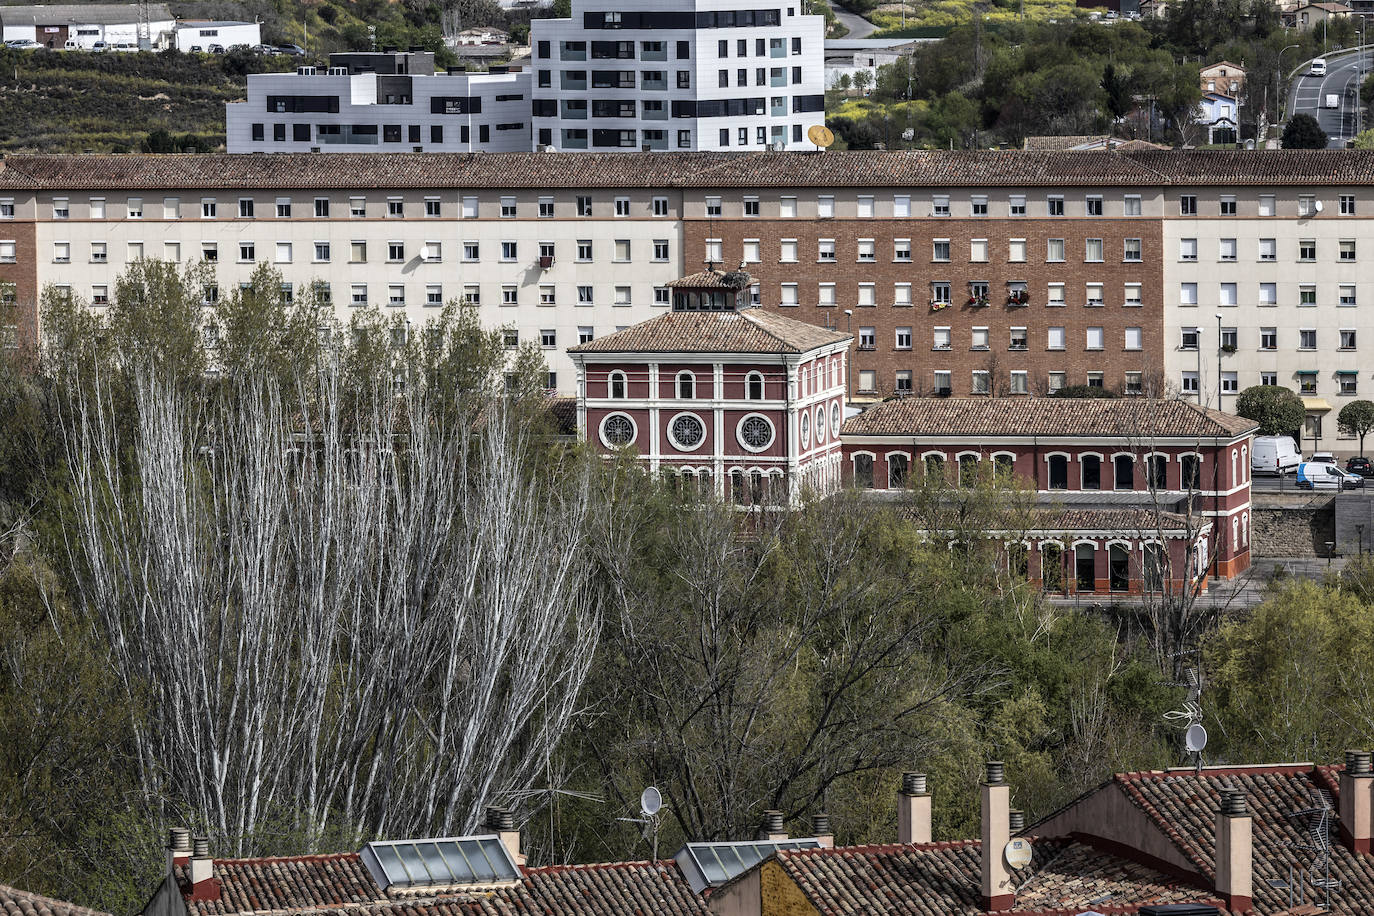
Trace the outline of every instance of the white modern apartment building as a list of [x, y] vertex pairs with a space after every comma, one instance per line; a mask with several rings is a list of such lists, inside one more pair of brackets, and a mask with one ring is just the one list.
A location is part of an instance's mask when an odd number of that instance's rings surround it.
[[246, 101], [226, 104], [226, 145], [229, 152], [529, 152], [530, 79], [528, 73], [499, 67], [482, 73], [459, 70], [435, 74], [433, 53], [421, 51], [333, 54], [328, 68], [302, 66], [294, 72], [249, 75]]
[[1233, 187], [1191, 188], [1165, 191], [1163, 230], [1163, 276], [1166, 373], [1179, 381], [1182, 392], [1232, 412], [1238, 392], [1255, 385], [1279, 385], [1300, 393], [1309, 409], [1305, 438], [1329, 446], [1337, 437], [1335, 417], [1343, 403], [1357, 397], [1374, 398], [1374, 383], [1368, 378], [1368, 345], [1374, 341], [1369, 263], [1374, 259], [1374, 235], [1366, 233], [1373, 205], [1358, 186], [1247, 184]]
[[806, 129], [824, 122], [824, 18], [803, 13], [804, 0], [649, 0], [630, 5], [606, 0], [573, 0], [570, 19], [537, 19], [531, 23], [534, 143], [559, 150], [703, 150], [783, 148], [813, 150]]

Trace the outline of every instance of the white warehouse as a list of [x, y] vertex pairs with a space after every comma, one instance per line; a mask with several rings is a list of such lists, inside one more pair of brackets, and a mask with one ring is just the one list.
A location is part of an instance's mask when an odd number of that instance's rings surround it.
[[205, 21], [185, 20], [177, 23], [174, 38], [175, 47], [178, 51], [189, 52], [194, 49], [205, 51], [216, 45], [226, 50], [241, 46], [252, 47], [262, 44], [260, 23], [239, 21]]
[[226, 144], [228, 152], [529, 152], [529, 74], [514, 69], [494, 68], [489, 72], [471, 73], [457, 70], [435, 75], [433, 53], [420, 51], [344, 53], [331, 55], [329, 68], [301, 67], [294, 73], [249, 75], [247, 101], [227, 104]]
[[813, 150], [806, 129], [824, 122], [824, 18], [803, 13], [802, 0], [687, 0], [660, 0], [631, 4], [609, 0], [573, 0], [570, 19], [536, 19], [531, 22], [535, 144], [560, 150], [706, 150], [779, 148]]

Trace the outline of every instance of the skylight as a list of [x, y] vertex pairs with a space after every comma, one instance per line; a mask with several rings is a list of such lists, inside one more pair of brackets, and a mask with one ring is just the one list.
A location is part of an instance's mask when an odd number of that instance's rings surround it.
[[454, 838], [382, 841], [368, 843], [361, 852], [361, 859], [383, 890], [437, 887], [492, 885], [517, 881], [520, 873], [506, 846], [494, 835]]
[[699, 894], [704, 888], [720, 886], [779, 850], [788, 850], [818, 848], [820, 844], [814, 837], [794, 840], [710, 843], [687, 843], [674, 858], [694, 891]]

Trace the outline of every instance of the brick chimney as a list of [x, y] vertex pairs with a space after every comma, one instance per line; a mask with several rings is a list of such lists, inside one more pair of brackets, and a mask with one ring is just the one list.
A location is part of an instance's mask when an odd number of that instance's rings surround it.
[[214, 876], [214, 860], [210, 857], [208, 839], [203, 836], [198, 836], [193, 839], [191, 856], [189, 860], [189, 881], [191, 885], [190, 899], [196, 901], [207, 901], [218, 900], [220, 896], [220, 883]]
[[497, 806], [488, 806], [486, 810], [486, 823], [487, 829], [495, 833], [500, 841], [506, 848], [516, 864], [522, 866], [526, 864], [526, 857], [520, 852], [520, 832], [514, 826], [513, 813], [508, 809]]
[[782, 811], [769, 809], [764, 812], [762, 832], [766, 840], [776, 842], [787, 840], [788, 836], [784, 827], [784, 816]]
[[822, 813], [812, 814], [810, 821], [811, 834], [818, 842], [822, 848], [834, 848], [834, 836], [832, 831], [828, 814]]
[[898, 842], [905, 844], [921, 844], [931, 842], [931, 812], [932, 800], [927, 788], [927, 775], [923, 773], [907, 772], [902, 775], [902, 783], [898, 795]]
[[981, 842], [980, 897], [983, 910], [990, 911], [1010, 909], [1015, 903], [1014, 887], [1004, 857], [1004, 850], [1010, 839], [1010, 789], [1005, 779], [1004, 764], [1000, 761], [988, 761], [985, 770], [985, 778], [981, 786]]
[[1340, 833], [1343, 843], [1356, 854], [1367, 854], [1371, 852], [1371, 838], [1374, 833], [1374, 810], [1370, 809], [1374, 801], [1374, 765], [1369, 751], [1347, 750], [1345, 754], [1345, 768], [1339, 779], [1339, 811]]
[[171, 827], [169, 831], [169, 836], [166, 850], [167, 860], [167, 875], [173, 874], [175, 867], [179, 865], [185, 866], [189, 861], [192, 849], [189, 829], [182, 827]]
[[1234, 913], [1249, 912], [1252, 908], [1252, 820], [1243, 790], [1223, 788], [1217, 817], [1216, 836], [1216, 891], [1225, 902], [1227, 909]]

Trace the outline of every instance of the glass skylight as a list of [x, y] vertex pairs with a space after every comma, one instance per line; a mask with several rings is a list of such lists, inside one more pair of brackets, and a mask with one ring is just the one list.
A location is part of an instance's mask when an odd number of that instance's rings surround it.
[[518, 881], [520, 872], [506, 847], [495, 835], [484, 836], [434, 839], [383, 841], [368, 843], [361, 854], [364, 863], [383, 889], [441, 886], [488, 885]]
[[689, 843], [674, 857], [696, 893], [700, 893], [704, 888], [720, 886], [779, 850], [818, 848], [820, 844], [814, 837], [794, 840], [709, 843]]

